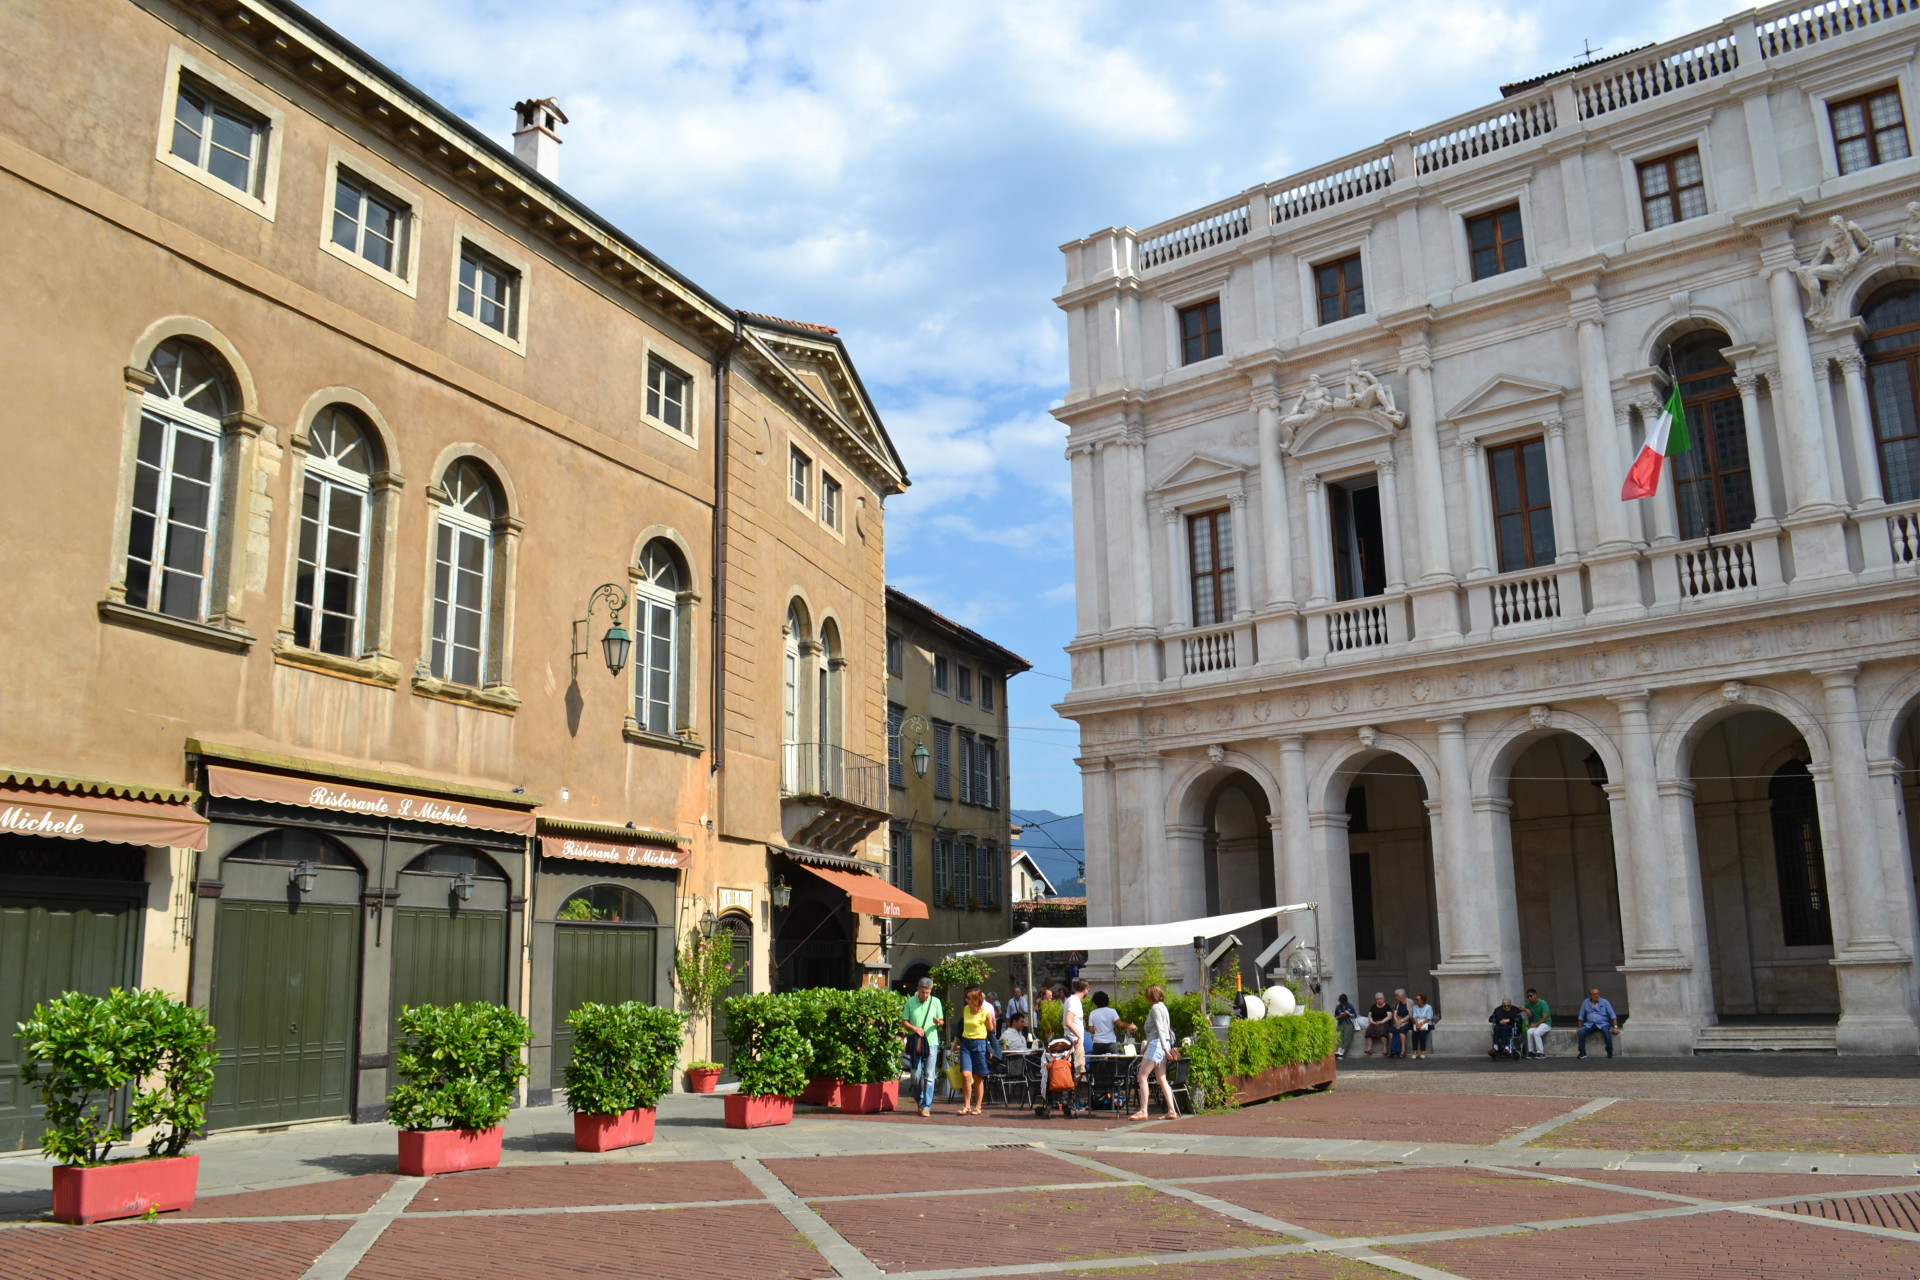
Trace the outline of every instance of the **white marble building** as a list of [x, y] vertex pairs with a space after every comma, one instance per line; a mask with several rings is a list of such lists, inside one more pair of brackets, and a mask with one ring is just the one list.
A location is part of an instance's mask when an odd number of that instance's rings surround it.
[[[1078, 616], [1066, 713], [1081, 725], [1091, 924], [1154, 920], [1309, 898], [1323, 903], [1333, 993], [1422, 988], [1438, 998], [1442, 1051], [1481, 1051], [1490, 1006], [1537, 986], [1564, 1016], [1596, 985], [1628, 1014], [1627, 1052], [1682, 1053], [1719, 1044], [1825, 1045], [1847, 1053], [1920, 1051], [1915, 870], [1920, 634], [1920, 227], [1920, 159], [1912, 158], [1920, 16], [1911, 0], [1867, 0], [1763, 9], [1671, 42], [1505, 89], [1502, 101], [1145, 229], [1110, 228], [1064, 246], [1072, 389], [1061, 409], [1073, 472]], [[1622, 502], [1619, 487], [1677, 375], [1693, 438], [1652, 499]]]

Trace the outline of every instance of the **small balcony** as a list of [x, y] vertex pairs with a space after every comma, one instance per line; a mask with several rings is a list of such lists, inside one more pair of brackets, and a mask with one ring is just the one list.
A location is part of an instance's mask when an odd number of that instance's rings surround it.
[[885, 765], [831, 743], [786, 743], [782, 749], [781, 792], [783, 830], [787, 844], [849, 854], [890, 817]]

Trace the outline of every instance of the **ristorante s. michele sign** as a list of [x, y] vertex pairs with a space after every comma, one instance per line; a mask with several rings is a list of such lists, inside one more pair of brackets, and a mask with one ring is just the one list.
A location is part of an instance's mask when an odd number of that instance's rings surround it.
[[212, 795], [394, 820], [531, 836], [535, 829], [534, 814], [401, 791], [388, 791], [217, 766], [208, 766], [208, 789]]
[[547, 857], [608, 862], [626, 865], [672, 869], [685, 868], [691, 864], [690, 851], [683, 847], [672, 847], [548, 833], [540, 837], [542, 853]]

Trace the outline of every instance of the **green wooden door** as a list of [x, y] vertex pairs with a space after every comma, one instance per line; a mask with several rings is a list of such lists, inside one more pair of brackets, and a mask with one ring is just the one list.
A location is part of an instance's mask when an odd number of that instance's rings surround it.
[[392, 1013], [395, 1029], [402, 1007], [482, 1001], [505, 1005], [508, 921], [507, 912], [437, 907], [400, 907], [394, 912]]
[[212, 1009], [218, 1055], [214, 1090], [207, 1107], [207, 1128], [264, 1125], [350, 1115], [359, 992], [360, 912], [352, 905], [222, 898], [219, 910]]
[[19, 1043], [14, 1034], [16, 1024], [30, 1016], [35, 1005], [72, 990], [104, 995], [114, 986], [131, 987], [136, 984], [144, 885], [121, 886], [36, 877], [0, 877], [0, 1153], [37, 1147], [43, 1131], [40, 1095], [22, 1082]]
[[726, 998], [748, 993], [751, 988], [750, 964], [752, 947], [752, 932], [750, 923], [738, 917], [729, 916], [722, 919], [720, 925], [732, 934], [732, 962], [734, 978], [720, 998], [711, 1014], [711, 1058], [722, 1065], [722, 1082], [732, 1082], [737, 1079], [730, 1065], [731, 1046], [727, 1036], [726, 1021], [723, 1006]]
[[655, 980], [656, 936], [654, 928], [610, 924], [562, 923], [556, 927], [555, 986], [552, 1062], [554, 1087], [562, 1087], [574, 1036], [565, 1015], [585, 1003], [617, 1004], [635, 1000], [650, 1004], [656, 1003]]

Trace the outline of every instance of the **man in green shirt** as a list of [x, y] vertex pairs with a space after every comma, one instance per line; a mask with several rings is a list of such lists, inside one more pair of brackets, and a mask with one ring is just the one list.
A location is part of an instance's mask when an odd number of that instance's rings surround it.
[[919, 1112], [922, 1117], [932, 1116], [931, 1105], [938, 1064], [939, 1035], [944, 1016], [942, 1002], [934, 996], [932, 977], [922, 976], [919, 981], [916, 994], [906, 1001], [902, 1026], [905, 1034], [909, 1068], [917, 1090]]
[[1551, 1025], [1551, 1018], [1549, 1006], [1535, 989], [1527, 989], [1525, 1007], [1528, 1019], [1527, 1040], [1528, 1057], [1545, 1058], [1545, 1037]]

